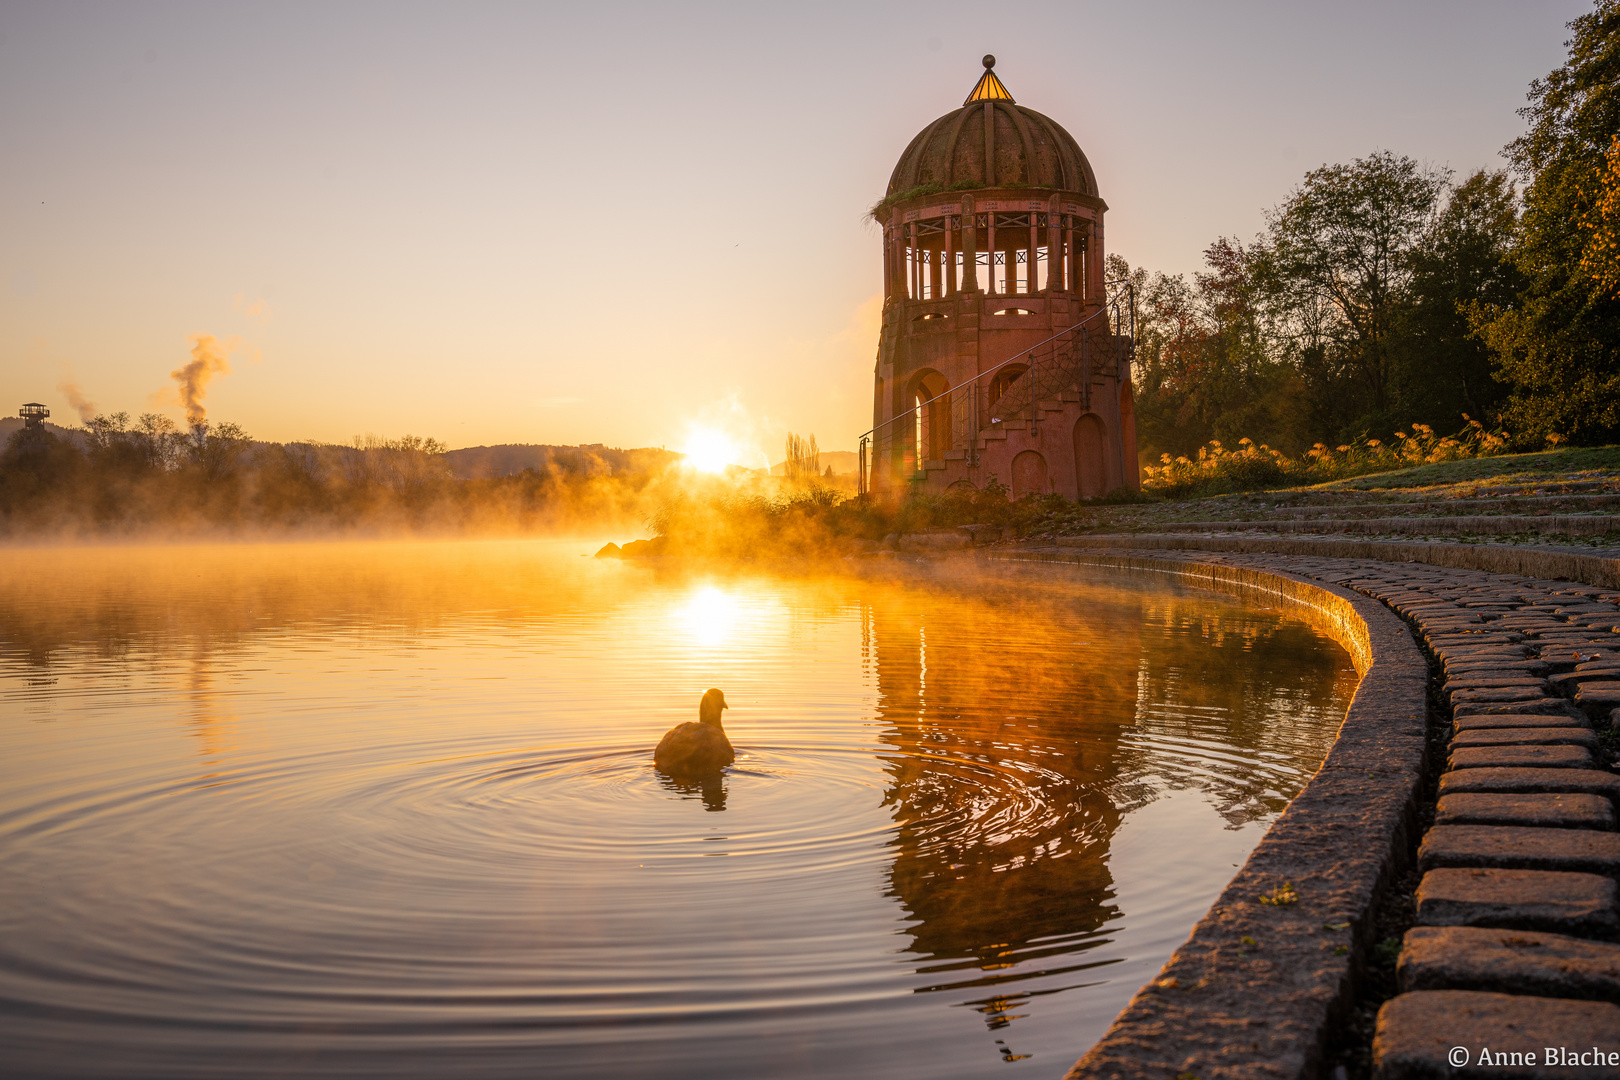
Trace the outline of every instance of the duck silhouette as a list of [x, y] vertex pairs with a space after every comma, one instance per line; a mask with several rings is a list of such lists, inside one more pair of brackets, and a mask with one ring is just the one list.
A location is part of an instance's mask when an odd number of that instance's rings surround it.
[[654, 761], [659, 770], [672, 775], [688, 777], [714, 773], [735, 760], [734, 750], [722, 727], [721, 711], [729, 707], [721, 690], [710, 688], [700, 702], [699, 721], [682, 723], [665, 734], [655, 750]]

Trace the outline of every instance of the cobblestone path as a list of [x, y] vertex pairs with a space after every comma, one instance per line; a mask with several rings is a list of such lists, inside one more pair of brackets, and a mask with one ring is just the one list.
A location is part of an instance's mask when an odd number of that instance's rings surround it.
[[1421, 564], [1236, 553], [1120, 549], [1109, 554], [1245, 566], [1334, 583], [1380, 600], [1401, 615], [1430, 654], [1450, 734], [1433, 819], [1417, 851], [1416, 925], [1405, 934], [1396, 967], [1399, 992], [1379, 1010], [1372, 1051], [1375, 1074], [1383, 1078], [1478, 1076], [1620, 1076], [1620, 833], [1617, 829], [1620, 777], [1610, 767], [1620, 696], [1620, 590]]

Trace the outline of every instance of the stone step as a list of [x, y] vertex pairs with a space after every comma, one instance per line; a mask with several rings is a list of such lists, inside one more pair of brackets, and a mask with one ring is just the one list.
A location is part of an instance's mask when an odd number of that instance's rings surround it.
[[1471, 675], [1483, 675], [1493, 677], [1502, 677], [1512, 675], [1544, 676], [1552, 670], [1553, 666], [1549, 662], [1538, 659], [1523, 659], [1505, 663], [1482, 661], [1475, 662], [1461, 661], [1444, 665], [1448, 680], [1465, 678]]
[[1476, 792], [1528, 793], [1537, 792], [1575, 792], [1601, 795], [1620, 803], [1620, 776], [1605, 770], [1564, 768], [1508, 768], [1477, 768], [1451, 771], [1440, 778], [1439, 793], [1442, 797], [1451, 793]]
[[1520, 825], [1528, 826], [1612, 830], [1616, 827], [1614, 808], [1609, 799], [1598, 795], [1575, 793], [1526, 793], [1520, 794], [1454, 793], [1440, 796], [1435, 824]]
[[1556, 692], [1572, 694], [1581, 683], [1592, 682], [1613, 681], [1620, 677], [1620, 670], [1610, 665], [1603, 665], [1600, 671], [1582, 671], [1578, 669], [1570, 672], [1563, 672], [1549, 677], [1546, 681]]
[[1531, 700], [1512, 702], [1467, 702], [1455, 705], [1453, 709], [1454, 716], [1529, 714], [1538, 715], [1562, 715], [1574, 717], [1581, 715], [1563, 698], [1542, 697]]
[[1460, 717], [1453, 722], [1453, 731], [1517, 728], [1538, 728], [1589, 727], [1590, 722], [1584, 718], [1575, 718], [1561, 715], [1545, 716], [1514, 714], [1488, 714], [1480, 716]]
[[1495, 644], [1508, 645], [1523, 641], [1523, 635], [1516, 633], [1484, 632], [1460, 632], [1446, 630], [1441, 632], [1425, 633], [1425, 639], [1435, 651], [1440, 652], [1451, 646], [1460, 646], [1464, 647]]
[[1595, 750], [1598, 745], [1597, 736], [1587, 727], [1566, 726], [1554, 727], [1528, 726], [1505, 728], [1484, 728], [1464, 730], [1455, 735], [1450, 745], [1453, 749], [1466, 747], [1512, 745], [1573, 745]]
[[[1378, 1012], [1373, 1043], [1373, 1075], [1379, 1080], [1437, 1080], [1441, 1078], [1620, 1077], [1620, 1006], [1612, 1003], [1455, 990], [1405, 992], [1385, 1003]], [[1454, 1048], [1467, 1055], [1467, 1064], [1456, 1068], [1450, 1063]], [[1560, 1061], [1549, 1067], [1542, 1063], [1549, 1047]], [[1530, 1064], [1510, 1065], [1514, 1053], [1531, 1059]], [[1575, 1067], [1560, 1064], [1566, 1054], [1575, 1054]], [[1488, 1065], [1479, 1063], [1487, 1050], [1492, 1056]], [[1593, 1062], [1593, 1053], [1603, 1054], [1602, 1063]], [[1587, 1054], [1586, 1067], [1579, 1067], [1582, 1053]]]
[[1442, 688], [1442, 693], [1449, 695], [1459, 690], [1499, 688], [1532, 688], [1544, 691], [1543, 697], [1548, 688], [1548, 680], [1526, 675], [1510, 675], [1506, 676], [1482, 676], [1465, 679], [1456, 679], [1446, 682]]
[[1419, 848], [1419, 870], [1426, 871], [1443, 868], [1497, 868], [1591, 873], [1620, 877], [1620, 834], [1602, 831], [1508, 826], [1438, 825], [1429, 830]]
[[1418, 924], [1428, 926], [1470, 926], [1545, 931], [1608, 938], [1620, 933], [1620, 913], [1617, 909], [1616, 882], [1597, 874], [1477, 868], [1441, 868], [1428, 871], [1421, 880], [1415, 896]]
[[1575, 691], [1574, 698], [1576, 705], [1594, 717], [1606, 716], [1610, 711], [1620, 707], [1620, 681], [1582, 682]]
[[1594, 763], [1591, 753], [1585, 747], [1566, 746], [1504, 746], [1459, 748], [1449, 754], [1448, 769], [1463, 769], [1493, 767], [1571, 768], [1590, 769]]
[[1436, 926], [1413, 928], [1406, 933], [1397, 966], [1397, 978], [1400, 991], [1457, 990], [1526, 994], [1552, 998], [1620, 1001], [1620, 944], [1590, 941], [1555, 933]]
[[1448, 670], [1454, 665], [1462, 665], [1500, 662], [1506, 665], [1516, 661], [1530, 659], [1529, 645], [1501, 645], [1459, 646], [1447, 645], [1433, 650]]
[[1450, 700], [1453, 705], [1476, 702], [1510, 702], [1547, 700], [1550, 696], [1544, 687], [1543, 686], [1485, 687], [1459, 689], [1450, 693]]

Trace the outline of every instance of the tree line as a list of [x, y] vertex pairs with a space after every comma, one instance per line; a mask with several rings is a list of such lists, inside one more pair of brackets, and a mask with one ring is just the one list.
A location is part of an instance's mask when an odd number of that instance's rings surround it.
[[236, 424], [201, 421], [182, 428], [166, 416], [114, 414], [91, 417], [84, 427], [60, 436], [43, 427], [17, 429], [0, 452], [0, 536], [140, 534], [156, 531], [171, 535], [307, 530], [327, 533], [592, 531], [605, 527], [638, 527], [677, 484], [677, 454], [661, 450], [619, 451], [603, 447], [549, 448], [542, 464], [511, 475], [459, 477], [453, 472], [444, 445], [431, 438], [358, 436], [349, 444], [256, 442]]
[[1532, 83], [1523, 114], [1529, 130], [1505, 149], [1511, 170], [1478, 170], [1464, 177], [1388, 151], [1310, 171], [1284, 202], [1267, 212], [1264, 231], [1250, 242], [1220, 237], [1204, 251], [1205, 269], [1191, 277], [1153, 273], [1110, 256], [1110, 279], [1131, 281], [1136, 297], [1136, 407], [1140, 444], [1150, 459], [1191, 455], [1214, 439], [1233, 446], [1245, 436], [1291, 455], [1382, 437], [1414, 424], [1451, 432], [1482, 421], [1520, 449], [1620, 441], [1620, 0], [1602, 0], [1572, 23], [1566, 65]]

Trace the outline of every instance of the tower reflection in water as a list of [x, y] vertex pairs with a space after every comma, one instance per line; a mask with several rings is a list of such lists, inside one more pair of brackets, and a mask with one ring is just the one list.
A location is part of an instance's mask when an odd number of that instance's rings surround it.
[[[983, 1013], [991, 1029], [1007, 1028], [1030, 999], [1108, 979], [1107, 967], [1124, 959], [1108, 946], [1122, 916], [1110, 863], [1112, 841], [1126, 815], [1172, 790], [1192, 789], [1233, 827], [1275, 816], [1317, 767], [1338, 726], [1322, 710], [1342, 707], [1353, 690], [1343, 665], [1311, 630], [1270, 611], [1124, 584], [1047, 575], [1044, 585], [998, 588], [994, 582], [962, 590], [950, 603], [929, 602], [928, 593], [881, 592], [869, 607], [866, 643], [874, 669], [889, 781], [886, 802], [897, 824], [888, 888], [912, 919], [907, 931], [927, 991], [947, 991]], [[1176, 837], [1164, 837], [1163, 859], [1179, 857]]]

